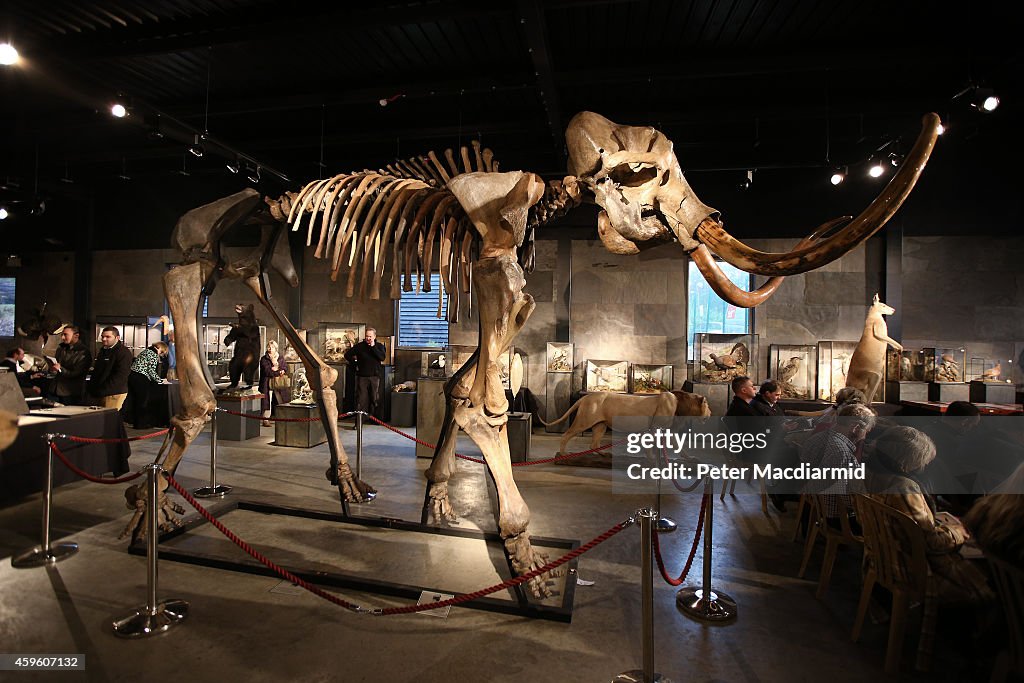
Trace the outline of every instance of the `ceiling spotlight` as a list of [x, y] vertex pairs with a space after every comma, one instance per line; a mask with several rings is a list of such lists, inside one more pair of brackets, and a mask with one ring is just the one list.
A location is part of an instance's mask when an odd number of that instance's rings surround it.
[[0, 220], [5, 220], [10, 216], [9, 212], [6, 207], [0, 207]]
[[188, 151], [193, 155], [198, 158], [204, 157], [205, 150], [203, 146], [200, 141], [200, 134], [194, 134], [194, 143], [190, 147]]
[[877, 178], [883, 175], [885, 171], [884, 167], [881, 161], [875, 161], [869, 168], [868, 173], [872, 178]]
[[240, 169], [239, 159], [237, 159], [233, 162], [229, 162], [226, 167], [229, 172], [233, 174], [238, 174]]
[[744, 180], [739, 183], [738, 189], [743, 190], [747, 190], [752, 186], [754, 170], [747, 170]]
[[983, 88], [977, 88], [975, 95], [975, 106], [983, 111], [990, 112], [994, 111], [999, 106], [1000, 100], [991, 89]]
[[114, 117], [119, 118], [124, 118], [128, 113], [127, 109], [120, 103], [115, 103], [110, 107], [110, 112]]
[[903, 159], [901, 154], [896, 153], [890, 153], [888, 157], [889, 162], [893, 167], [897, 167], [901, 164]]
[[405, 96], [404, 93], [398, 93], [386, 98], [382, 98], [378, 100], [379, 106], [384, 107], [393, 102]]
[[19, 60], [19, 55], [17, 50], [9, 43], [4, 43], [0, 44], [0, 65], [8, 66], [16, 64]]
[[846, 171], [845, 167], [843, 168], [835, 168], [830, 178], [831, 185], [837, 186], [842, 183], [845, 179], [846, 175]]
[[255, 166], [255, 170], [250, 171], [247, 176], [248, 180], [254, 184], [258, 184], [261, 179], [261, 170], [259, 166]]

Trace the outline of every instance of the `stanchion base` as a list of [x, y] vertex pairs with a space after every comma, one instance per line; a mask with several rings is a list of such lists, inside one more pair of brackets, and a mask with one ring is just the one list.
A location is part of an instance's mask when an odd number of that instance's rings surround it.
[[185, 600], [171, 599], [159, 603], [155, 614], [149, 614], [145, 605], [138, 608], [131, 614], [121, 619], [114, 621], [112, 625], [116, 635], [127, 638], [136, 638], [152, 636], [166, 631], [183, 621], [188, 615], [189, 605]]
[[72, 556], [79, 551], [78, 543], [68, 542], [64, 543], [53, 544], [48, 551], [38, 546], [19, 555], [12, 559], [12, 568], [31, 568], [50, 565]]
[[232, 489], [232, 487], [227, 485], [220, 484], [212, 487], [208, 486], [202, 487], [194, 490], [193, 495], [200, 498], [222, 497], [229, 493]]
[[664, 677], [662, 674], [655, 672], [649, 682], [645, 677], [643, 670], [638, 669], [621, 673], [612, 680], [612, 683], [671, 683], [671, 679]]
[[677, 594], [676, 601], [679, 608], [685, 613], [692, 618], [704, 621], [717, 622], [727, 621], [736, 617], [738, 608], [735, 600], [720, 591], [712, 590], [710, 594], [710, 600], [704, 600], [703, 588], [683, 588]]
[[372, 503], [378, 495], [378, 492], [367, 492], [365, 495], [365, 500], [352, 503], [355, 504], [363, 504]]
[[654, 527], [655, 532], [660, 533], [668, 533], [676, 531], [677, 527], [677, 523], [672, 519], [666, 516], [661, 516], [655, 520]]

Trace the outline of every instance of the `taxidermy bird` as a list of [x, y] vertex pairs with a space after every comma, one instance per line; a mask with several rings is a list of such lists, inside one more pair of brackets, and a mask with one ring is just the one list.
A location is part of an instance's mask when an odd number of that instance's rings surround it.
[[743, 343], [737, 342], [733, 347], [729, 354], [719, 356], [713, 353], [708, 355], [711, 360], [718, 369], [725, 370], [733, 369], [741, 364], [745, 366], [749, 361], [749, 350]]
[[984, 371], [982, 374], [982, 381], [992, 381], [996, 380], [1000, 377], [1001, 373], [1001, 363], [997, 363], [994, 367]]
[[796, 357], [792, 357], [787, 361], [780, 365], [778, 375], [778, 382], [791, 383], [792, 379], [796, 376], [800, 369], [803, 358], [798, 356]]
[[913, 366], [911, 361], [908, 357], [902, 356], [900, 358], [900, 379], [909, 379], [914, 377]]

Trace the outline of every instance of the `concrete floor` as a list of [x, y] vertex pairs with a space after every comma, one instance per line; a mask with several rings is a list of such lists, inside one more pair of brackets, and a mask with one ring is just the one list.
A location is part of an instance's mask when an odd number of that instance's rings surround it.
[[[48, 569], [14, 570], [7, 558], [39, 542], [40, 495], [0, 508], [0, 512], [0, 653], [83, 653], [87, 672], [2, 674], [0, 679], [128, 681], [180, 678], [196, 681], [606, 681], [641, 664], [639, 530], [631, 527], [579, 559], [579, 577], [596, 584], [576, 588], [573, 621], [565, 624], [454, 607], [446, 618], [417, 615], [375, 617], [351, 613], [277, 579], [165, 561], [160, 564], [159, 597], [188, 600], [191, 616], [177, 629], [150, 639], [127, 641], [114, 636], [109, 624], [146, 600], [146, 558], [128, 554], [117, 536], [128, 519], [121, 494], [125, 487], [78, 482], [55, 490], [52, 535], [79, 543], [79, 554]], [[762, 515], [758, 496], [747, 493], [715, 504], [714, 581], [739, 602], [739, 618], [729, 625], [709, 626], [690, 620], [675, 607], [675, 589], [655, 577], [656, 669], [675, 681], [881, 680], [888, 625], [868, 624], [860, 644], [849, 640], [859, 586], [858, 554], [841, 552], [828, 596], [821, 602], [813, 596], [823, 548], [818, 548], [806, 580], [796, 579], [803, 544], [790, 542], [795, 513]], [[320, 522], [273, 519], [238, 511], [223, 520], [272, 559], [290, 565], [338, 566], [421, 586], [445, 576], [453, 590], [472, 590], [498, 582], [500, 562], [488, 562], [482, 546], [429, 542], [417, 549], [418, 536], [390, 542], [369, 531], [331, 529]], [[611, 495], [609, 470], [545, 465], [516, 469], [517, 483], [531, 508], [533, 535], [590, 540], [652, 499]], [[338, 495], [323, 477], [328, 458], [325, 445], [306, 450], [270, 446], [274, 429], [264, 428], [262, 438], [240, 443], [220, 442], [219, 480], [235, 487], [230, 496], [338, 513]], [[426, 461], [414, 459], [414, 444], [380, 427], [365, 429], [363, 477], [379, 489], [380, 497], [358, 513], [419, 520]], [[451, 491], [467, 528], [494, 529], [481, 466], [462, 461]], [[689, 495], [664, 497], [664, 511], [679, 523], [679, 532], [661, 538], [669, 572], [678, 572], [691, 543], [700, 498]], [[901, 680], [964, 680], [966, 665], [940, 633], [932, 675], [910, 673], [918, 623], [912, 621]], [[179, 468], [177, 478], [191, 489], [207, 482], [209, 442], [204, 432]], [[404, 600], [344, 590], [345, 599], [370, 607], [410, 604]], [[555, 452], [558, 436], [535, 433], [531, 457], [539, 459]], [[136, 442], [131, 462], [135, 470], [153, 459], [157, 442]], [[244, 558], [206, 524], [199, 535], [228, 555]], [[344, 445], [353, 454], [355, 433], [343, 430]], [[690, 579], [699, 580], [702, 555], [699, 550]], [[478, 452], [462, 435], [459, 452]], [[570, 447], [583, 451], [589, 439], [577, 438]]]

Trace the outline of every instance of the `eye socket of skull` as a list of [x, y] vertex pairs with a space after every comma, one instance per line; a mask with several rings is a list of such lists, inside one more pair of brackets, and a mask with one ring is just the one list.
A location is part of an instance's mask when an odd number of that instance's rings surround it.
[[624, 163], [618, 165], [611, 170], [608, 175], [617, 185], [628, 187], [641, 187], [657, 179], [659, 172], [657, 168], [646, 164], [636, 164]]

